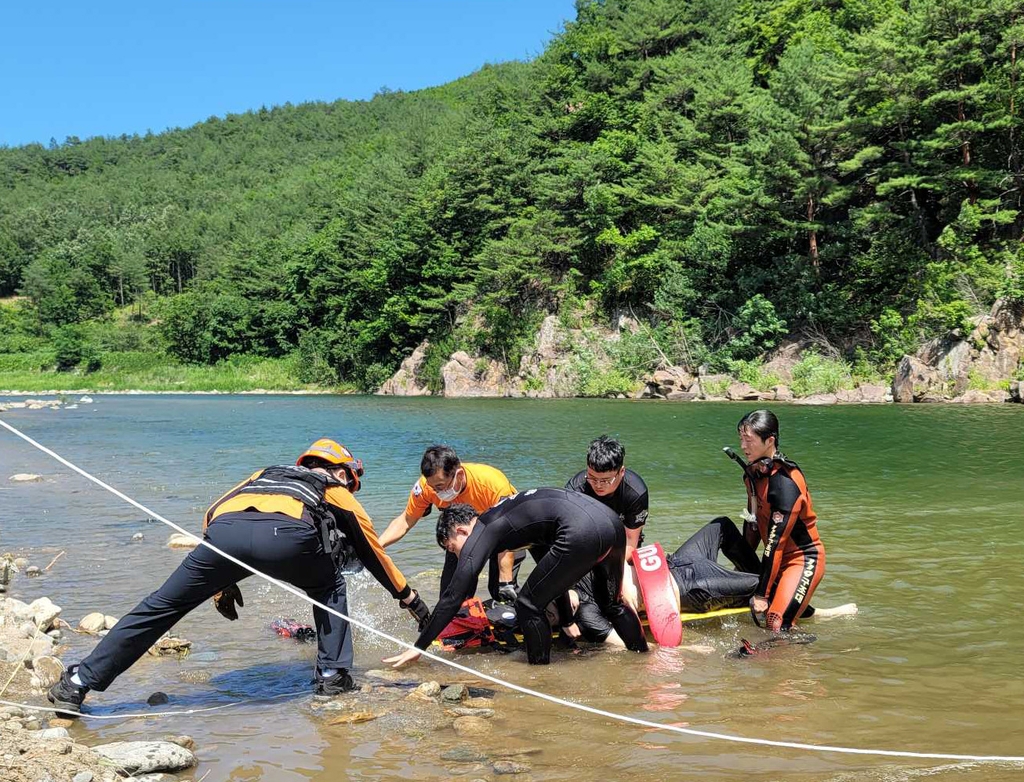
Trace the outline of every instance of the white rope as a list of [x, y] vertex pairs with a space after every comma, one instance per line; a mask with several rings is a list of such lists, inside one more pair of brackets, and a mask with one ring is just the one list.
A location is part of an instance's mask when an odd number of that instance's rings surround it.
[[308, 694], [309, 690], [305, 689], [297, 691], [270, 696], [255, 698], [250, 698], [214, 706], [174, 711], [131, 713], [120, 713], [105, 715], [85, 713], [62, 709], [54, 706], [45, 707], [35, 706], [0, 699], [0, 705], [18, 707], [25, 710], [52, 713], [66, 714], [76, 718], [82, 718], [98, 720], [124, 720], [138, 718], [163, 717], [186, 715], [195, 715], [218, 711], [253, 702], [263, 702]]
[[[567, 700], [522, 686], [479, 671], [427, 651], [417, 650], [427, 658], [511, 690], [558, 705], [617, 721], [663, 731], [729, 742], [800, 750], [804, 751], [906, 758], [993, 762], [1024, 763], [1024, 756], [973, 755], [855, 748], [829, 745], [820, 745], [737, 736], [658, 723], [643, 719], [615, 713]], [[222, 551], [83, 470], [0, 419], [1, 426], [69, 468], [155, 519], [180, 532], [196, 539], [204, 546], [255, 575], [309, 603], [373, 634], [407, 649], [415, 649], [413, 645], [339, 612], [313, 599], [298, 589], [261, 572], [244, 562]]]

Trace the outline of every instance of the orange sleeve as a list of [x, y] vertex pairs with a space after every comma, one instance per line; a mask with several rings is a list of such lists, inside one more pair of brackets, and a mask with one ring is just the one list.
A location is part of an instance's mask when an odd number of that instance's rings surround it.
[[381, 545], [371, 520], [361, 505], [349, 491], [342, 487], [331, 486], [326, 492], [325, 499], [334, 511], [348, 538], [364, 566], [393, 597], [400, 600], [408, 597], [411, 591], [404, 575]]
[[414, 522], [422, 518], [432, 504], [437, 504], [439, 501], [435, 493], [426, 483], [425, 478], [420, 477], [411, 489], [405, 510], [405, 514], [407, 519]]

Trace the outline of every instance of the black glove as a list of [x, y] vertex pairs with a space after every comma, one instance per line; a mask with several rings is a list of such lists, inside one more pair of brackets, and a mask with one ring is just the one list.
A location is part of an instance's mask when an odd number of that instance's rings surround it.
[[498, 582], [497, 597], [498, 602], [510, 604], [514, 604], [518, 597], [518, 593], [519, 589], [518, 584], [514, 581]]
[[426, 603], [420, 597], [418, 593], [414, 593], [413, 599], [408, 603], [403, 606], [417, 622], [419, 631], [423, 630], [429, 622], [431, 617], [431, 613]]
[[237, 583], [226, 588], [220, 593], [213, 598], [214, 604], [217, 611], [228, 620], [233, 621], [237, 619], [238, 615], [235, 603], [239, 607], [244, 607], [244, 602], [240, 590]]

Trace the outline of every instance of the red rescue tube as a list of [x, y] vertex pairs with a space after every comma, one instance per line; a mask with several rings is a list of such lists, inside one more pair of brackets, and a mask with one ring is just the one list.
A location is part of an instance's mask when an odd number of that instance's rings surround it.
[[632, 555], [632, 562], [635, 568], [638, 584], [642, 594], [650, 630], [656, 642], [664, 646], [678, 646], [682, 639], [682, 626], [680, 618], [678, 600], [671, 584], [672, 575], [669, 570], [665, 554], [660, 544], [654, 543], [635, 550]]

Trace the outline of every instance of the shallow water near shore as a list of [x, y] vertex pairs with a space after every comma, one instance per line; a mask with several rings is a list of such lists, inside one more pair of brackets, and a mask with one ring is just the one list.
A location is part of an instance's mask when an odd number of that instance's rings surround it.
[[[783, 451], [804, 467], [828, 552], [828, 570], [813, 602], [821, 607], [856, 601], [859, 616], [805, 625], [819, 640], [750, 660], [727, 659], [740, 638], [763, 638], [745, 616], [686, 626], [683, 643], [709, 645], [711, 654], [664, 648], [646, 656], [598, 651], [580, 658], [559, 657], [547, 668], [528, 668], [522, 655], [477, 654], [458, 658], [474, 668], [578, 703], [651, 721], [741, 736], [862, 748], [991, 755], [1024, 755], [1024, 678], [1020, 673], [1024, 495], [1024, 406], [903, 406], [811, 408], [779, 405]], [[380, 532], [403, 506], [424, 446], [447, 441], [466, 459], [500, 466], [518, 488], [561, 484], [582, 466], [588, 441], [600, 433], [615, 434], [627, 444], [627, 463], [645, 478], [652, 493], [647, 538], [671, 550], [714, 515], [737, 516], [744, 502], [739, 470], [719, 450], [736, 443], [735, 423], [748, 408], [744, 405], [643, 403], [608, 400], [452, 400], [363, 397], [94, 396], [95, 403], [72, 410], [9, 411], [3, 419], [169, 519], [197, 532], [209, 501], [261, 466], [286, 461], [321, 434], [337, 437], [367, 463], [362, 500]], [[160, 710], [200, 708], [251, 698], [262, 699], [220, 712], [120, 722], [83, 721], [71, 730], [84, 743], [187, 733], [196, 739], [200, 764], [190, 779], [271, 780], [494, 778], [493, 760], [518, 748], [533, 780], [663, 779], [800, 780], [1021, 779], [1024, 767], [815, 753], [710, 740], [623, 724], [497, 688], [489, 737], [464, 739], [406, 707], [365, 723], [330, 725], [307, 692], [315, 648], [273, 635], [269, 622], [283, 616], [309, 623], [309, 610], [299, 599], [251, 579], [241, 585], [247, 603], [232, 624], [204, 605], [174, 630], [194, 642], [193, 655], [181, 661], [146, 657], [88, 705], [98, 714], [147, 711], [146, 696], [160, 690], [171, 698]], [[92, 610], [122, 616], [174, 569], [183, 555], [164, 546], [171, 531], [4, 431], [0, 433], [0, 550], [24, 554], [42, 568], [62, 549], [68, 553], [39, 579], [17, 576], [10, 593], [23, 601], [49, 595], [73, 624]], [[433, 603], [442, 556], [433, 539], [433, 515], [389, 551], [414, 585]], [[411, 621], [365, 573], [349, 582], [353, 616], [410, 641], [415, 635]], [[356, 629], [357, 681], [396, 647]], [[409, 675], [448, 683], [467, 676], [422, 662]], [[72, 634], [64, 659], [73, 662], [88, 652], [96, 639]], [[13, 473], [39, 473], [45, 482], [20, 484], [6, 480]], [[465, 762], [451, 759], [455, 747], [471, 747]]]

